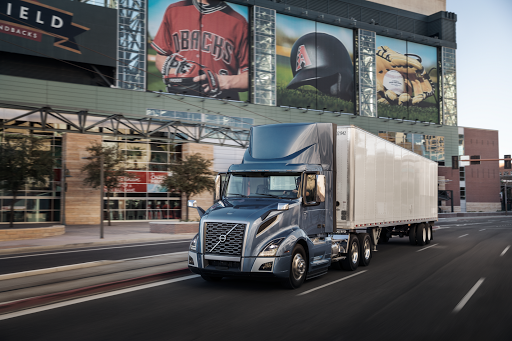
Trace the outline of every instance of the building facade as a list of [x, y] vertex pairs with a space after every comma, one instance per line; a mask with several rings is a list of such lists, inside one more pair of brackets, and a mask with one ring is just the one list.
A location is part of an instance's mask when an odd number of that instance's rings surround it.
[[[458, 182], [456, 206], [464, 208], [460, 201], [461, 185], [458, 174], [451, 172], [451, 155], [459, 155], [456, 95], [456, 15], [445, 11], [445, 1], [281, 0], [244, 0], [204, 4], [196, 0], [142, 1], [122, 0], [108, 5], [61, 0], [43, 0], [39, 3], [2, 8], [5, 19], [0, 21], [0, 32], [3, 42], [0, 47], [0, 134], [31, 134], [47, 137], [48, 146], [58, 158], [54, 174], [45, 188], [26, 188], [15, 204], [15, 222], [63, 221], [67, 224], [97, 224], [100, 218], [99, 191], [84, 187], [81, 171], [89, 144], [96, 142], [118, 147], [133, 177], [112, 194], [110, 218], [114, 220], [151, 220], [182, 219], [184, 204], [183, 196], [160, 186], [169, 164], [193, 153], [199, 153], [214, 161], [214, 171], [223, 171], [239, 160], [249, 142], [249, 130], [252, 125], [298, 122], [331, 122], [340, 125], [355, 125], [437, 162], [447, 188]], [[473, 209], [472, 202], [494, 203], [495, 198], [469, 195], [470, 187], [479, 190], [478, 185], [467, 182], [465, 209]], [[0, 193], [1, 206], [0, 224], [9, 220], [10, 193]], [[212, 204], [212, 194], [205, 193], [195, 198], [202, 207]], [[475, 177], [491, 176], [491, 168], [481, 169]], [[486, 154], [475, 149], [475, 155]]]

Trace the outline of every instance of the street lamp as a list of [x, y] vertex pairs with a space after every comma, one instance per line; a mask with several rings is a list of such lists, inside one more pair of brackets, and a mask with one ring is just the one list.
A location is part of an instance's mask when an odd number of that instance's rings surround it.
[[104, 158], [103, 154], [98, 155], [100, 156], [83, 157], [82, 159], [86, 159], [90, 160], [99, 158], [100, 166], [100, 238], [103, 239], [104, 237], [103, 215], [103, 211], [104, 191]]

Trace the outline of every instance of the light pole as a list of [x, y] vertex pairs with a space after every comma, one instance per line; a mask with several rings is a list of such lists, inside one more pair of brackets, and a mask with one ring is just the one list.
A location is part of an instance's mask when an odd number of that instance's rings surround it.
[[99, 158], [100, 168], [100, 238], [103, 239], [104, 237], [103, 215], [104, 190], [104, 156], [105, 155], [101, 154], [98, 156], [84, 157], [81, 159], [86, 159], [90, 160]]

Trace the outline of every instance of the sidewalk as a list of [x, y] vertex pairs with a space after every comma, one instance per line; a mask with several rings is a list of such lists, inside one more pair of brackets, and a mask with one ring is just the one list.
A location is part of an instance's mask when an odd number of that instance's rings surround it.
[[[149, 227], [149, 222], [113, 222], [111, 227], [105, 221], [104, 228], [104, 238], [100, 240], [100, 229], [99, 225], [80, 225], [66, 226], [66, 233], [63, 235], [37, 239], [10, 241], [0, 241], [0, 254], [20, 253], [58, 249], [64, 249], [102, 245], [125, 244], [133, 243], [150, 242], [166, 240], [191, 240], [196, 233], [170, 234], [151, 233]], [[15, 225], [16, 228], [21, 228], [41, 226], [48, 226], [47, 224], [43, 225], [38, 225], [24, 224], [22, 225]]]

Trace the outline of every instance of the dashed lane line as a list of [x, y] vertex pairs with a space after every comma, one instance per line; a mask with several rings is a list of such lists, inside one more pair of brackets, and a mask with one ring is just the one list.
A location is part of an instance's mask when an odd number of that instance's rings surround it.
[[500, 255], [501, 258], [508, 250], [509, 250], [510, 246], [510, 245], [506, 247]]
[[85, 297], [71, 300], [28, 309], [2, 315], [0, 315], [0, 321], [31, 314], [49, 310], [98, 299], [109, 297], [145, 289], [159, 286], [173, 283], [183, 281], [200, 277], [199, 275], [192, 275], [183, 277], [143, 285], [114, 291]]
[[481, 231], [485, 231], [487, 229], [483, 229], [479, 230], [479, 233]]
[[457, 238], [462, 238], [463, 237], [468, 236], [468, 234], [465, 234], [460, 236]]
[[463, 298], [457, 305], [454, 309], [453, 312], [454, 313], [458, 313], [465, 305], [478, 289], [484, 281], [485, 279], [486, 278], [482, 278], [478, 280], [478, 281]]
[[296, 296], [300, 296], [308, 294], [315, 291], [326, 287], [345, 280], [356, 276], [361, 274], [367, 271], [368, 270], [363, 270], [352, 275], [336, 280], [328, 283], [309, 290], [301, 293]]
[[415, 251], [418, 252], [419, 252], [433, 247], [439, 244], [434, 244], [432, 245], [431, 245], [422, 249]]

